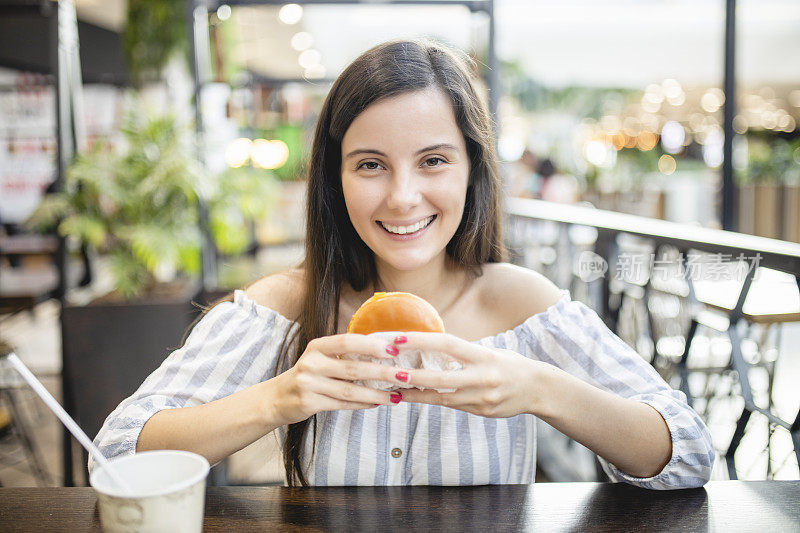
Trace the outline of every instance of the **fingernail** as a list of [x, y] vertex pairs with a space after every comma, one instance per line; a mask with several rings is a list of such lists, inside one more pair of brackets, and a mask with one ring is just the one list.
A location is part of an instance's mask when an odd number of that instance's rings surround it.
[[381, 404], [374, 404], [375, 407], [377, 407]]
[[402, 382], [407, 382], [408, 380], [408, 373], [403, 371], [401, 371], [396, 373], [396, 379]]
[[398, 392], [395, 392], [390, 395], [390, 398], [391, 402], [396, 404], [400, 402], [402, 399], [402, 394]]
[[389, 344], [391, 345], [387, 345], [385, 349], [387, 353], [393, 356], [398, 356], [399, 352], [398, 348], [393, 345]]
[[400, 344], [405, 343], [407, 342], [407, 338], [408, 337], [400, 335], [402, 336], [398, 336], [394, 339], [394, 343], [396, 344]]

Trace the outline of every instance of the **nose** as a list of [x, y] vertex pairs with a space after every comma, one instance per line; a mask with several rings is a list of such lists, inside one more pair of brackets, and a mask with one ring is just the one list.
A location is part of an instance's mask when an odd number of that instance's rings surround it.
[[399, 169], [393, 173], [389, 182], [389, 190], [387, 196], [387, 206], [389, 209], [401, 212], [409, 210], [419, 204], [421, 197], [419, 178], [412, 170], [404, 169]]

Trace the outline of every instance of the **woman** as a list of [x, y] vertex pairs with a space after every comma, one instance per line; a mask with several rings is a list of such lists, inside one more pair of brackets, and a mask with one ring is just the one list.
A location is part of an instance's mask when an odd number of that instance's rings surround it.
[[[178, 350], [109, 416], [96, 441], [108, 457], [159, 448], [190, 449], [216, 462], [278, 428], [282, 444], [288, 485], [351, 485], [533, 483], [535, 472], [535, 418], [540, 418], [599, 454], [611, 478], [653, 488], [700, 486], [708, 480], [714, 456], [708, 431], [680, 393], [670, 389], [650, 366], [605, 327], [596, 314], [536, 273], [502, 262], [499, 184], [489, 116], [474, 87], [467, 60], [435, 43], [402, 41], [380, 45], [364, 53], [339, 76], [323, 105], [312, 148], [308, 189], [306, 256], [300, 269], [263, 278], [209, 311]], [[351, 315], [362, 302], [378, 290], [415, 292], [439, 310], [448, 334], [406, 333], [387, 345], [371, 337], [344, 333]], [[347, 352], [389, 358], [406, 348], [445, 352], [463, 363], [459, 372], [395, 371], [384, 365], [338, 359]], [[369, 379], [457, 390], [451, 393], [412, 389], [391, 393], [354, 384]]]

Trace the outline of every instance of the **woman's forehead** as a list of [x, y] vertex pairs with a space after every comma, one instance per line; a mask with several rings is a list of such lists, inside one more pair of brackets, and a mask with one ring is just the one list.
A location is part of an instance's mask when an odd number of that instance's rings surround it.
[[374, 102], [355, 118], [342, 139], [342, 154], [348, 154], [351, 150], [369, 149], [374, 148], [379, 150], [415, 151], [428, 146], [443, 144], [450, 144], [459, 149], [464, 149], [464, 141], [454, 115], [451, 101], [443, 90], [435, 86], [425, 89], [401, 94]]

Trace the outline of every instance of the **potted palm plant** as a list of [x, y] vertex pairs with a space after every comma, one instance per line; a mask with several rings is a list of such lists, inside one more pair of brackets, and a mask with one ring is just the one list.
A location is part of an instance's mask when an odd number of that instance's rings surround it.
[[199, 217], [201, 199], [208, 210], [208, 230], [219, 253], [236, 254], [250, 245], [252, 220], [265, 216], [274, 197], [275, 181], [266, 169], [233, 169], [212, 177], [196, 159], [188, 130], [173, 117], [127, 113], [115, 144], [101, 140], [86, 154], [78, 157], [67, 173], [63, 192], [47, 195], [28, 223], [41, 230], [55, 226], [63, 237], [94, 249], [93, 264], [113, 282], [112, 291], [86, 305], [65, 304], [62, 310], [62, 341], [64, 385], [81, 393], [65, 390], [65, 402], [88, 434], [97, 433], [106, 415], [124, 398], [129, 395], [180, 341], [197, 312], [192, 303], [199, 291], [200, 250], [202, 239]]

